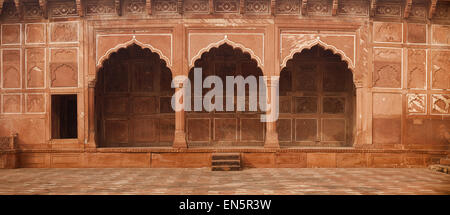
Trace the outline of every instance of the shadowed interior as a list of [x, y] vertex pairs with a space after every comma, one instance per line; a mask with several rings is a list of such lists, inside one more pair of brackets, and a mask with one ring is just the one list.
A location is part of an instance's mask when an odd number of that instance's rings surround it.
[[342, 61], [339, 55], [333, 54], [330, 50], [326, 50], [317, 45], [309, 49], [305, 49], [300, 53], [296, 53], [292, 59], [288, 61], [286, 67], [282, 69], [280, 76], [280, 116], [277, 122], [278, 137], [280, 142], [280, 146], [288, 147], [293, 146], [352, 146], [354, 129], [354, 114], [356, 93], [351, 72], [348, 68], [346, 62]]

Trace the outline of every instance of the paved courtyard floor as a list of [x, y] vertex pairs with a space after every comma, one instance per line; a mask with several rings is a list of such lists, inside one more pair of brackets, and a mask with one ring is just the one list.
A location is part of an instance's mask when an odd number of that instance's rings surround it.
[[128, 169], [0, 169], [0, 194], [136, 194], [253, 194], [257, 195], [266, 194], [398, 194], [450, 194], [450, 175], [425, 169], [375, 169], [371, 168], [363, 169], [247, 169], [235, 172], [211, 172], [209, 168], [189, 169], [139, 169], [132, 168]]

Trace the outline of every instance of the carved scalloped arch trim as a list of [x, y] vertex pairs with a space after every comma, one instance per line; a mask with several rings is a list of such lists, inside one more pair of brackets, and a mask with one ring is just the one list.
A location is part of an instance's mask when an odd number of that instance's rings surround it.
[[261, 69], [264, 68], [264, 64], [259, 57], [255, 54], [253, 50], [247, 48], [241, 44], [232, 41], [228, 39], [227, 35], [225, 35], [223, 40], [218, 41], [210, 44], [206, 47], [199, 50], [197, 54], [193, 57], [191, 58], [189, 66], [191, 68], [193, 67], [196, 60], [200, 59], [202, 54], [210, 51], [210, 49], [219, 47], [220, 45], [227, 44], [233, 47], [233, 48], [237, 48], [241, 49], [244, 53], [249, 53], [252, 58], [256, 60], [258, 65]]
[[126, 48], [131, 45], [135, 44], [143, 48], [147, 48], [151, 51], [157, 53], [160, 57], [162, 59], [166, 62], [169, 68], [171, 68], [172, 64], [171, 60], [166, 56], [162, 53], [162, 51], [158, 49], [153, 47], [152, 45], [143, 43], [138, 40], [137, 40], [135, 36], [132, 36], [134, 37], [130, 40], [124, 43], [119, 44], [116, 46], [110, 49], [102, 56], [98, 59], [97, 63], [97, 67], [101, 67], [104, 61], [104, 60], [108, 59], [111, 54], [118, 51], [118, 50], [122, 48]]
[[318, 45], [322, 47], [327, 50], [331, 50], [334, 54], [336, 54], [340, 56], [342, 60], [346, 62], [350, 70], [354, 71], [355, 66], [353, 61], [341, 50], [332, 45], [330, 45], [322, 41], [321, 41], [319, 37], [317, 37], [317, 38], [306, 43], [292, 50], [291, 51], [289, 55], [284, 58], [282, 62], [281, 67], [282, 68], [286, 67], [286, 65], [287, 61], [293, 58], [294, 54], [299, 53], [303, 50], [306, 49], [311, 49], [313, 46]]

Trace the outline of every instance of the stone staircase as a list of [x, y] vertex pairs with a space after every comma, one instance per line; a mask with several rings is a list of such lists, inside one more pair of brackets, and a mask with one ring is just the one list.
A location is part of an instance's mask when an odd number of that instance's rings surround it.
[[241, 168], [241, 164], [240, 153], [213, 153], [212, 156], [211, 170], [214, 171], [239, 171]]
[[448, 174], [450, 174], [450, 159], [448, 156], [445, 158], [441, 158], [439, 164], [430, 165], [429, 168], [432, 170], [442, 172]]

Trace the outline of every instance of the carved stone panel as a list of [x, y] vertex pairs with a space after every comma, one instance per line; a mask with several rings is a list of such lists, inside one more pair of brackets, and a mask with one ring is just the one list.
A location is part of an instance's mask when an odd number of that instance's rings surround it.
[[374, 93], [373, 96], [373, 113], [375, 117], [386, 116], [400, 116], [402, 113], [402, 96], [401, 94], [389, 93]]
[[270, 0], [245, 0], [245, 13], [248, 14], [268, 14], [270, 11]]
[[276, 123], [277, 123], [277, 127], [278, 139], [280, 141], [286, 141], [291, 142], [292, 140], [292, 119], [278, 119]]
[[407, 39], [408, 43], [426, 43], [427, 36], [427, 25], [425, 24], [408, 23], [408, 30]]
[[373, 83], [374, 87], [395, 88], [402, 88], [402, 49], [388, 48], [374, 48], [374, 66]]
[[369, 4], [368, 3], [364, 1], [360, 1], [356, 0], [357, 1], [339, 1], [338, 10], [338, 14], [344, 16], [368, 16], [369, 14], [368, 9]]
[[145, 4], [146, 4], [145, 0], [127, 0], [123, 2], [123, 7], [126, 14], [142, 14], [146, 12]]
[[22, 87], [21, 58], [21, 50], [19, 49], [3, 49], [2, 52], [2, 87], [6, 89], [17, 89]]
[[295, 119], [295, 141], [309, 141], [314, 142], [317, 138], [317, 119]]
[[396, 17], [400, 18], [401, 16], [402, 11], [402, 7], [400, 3], [378, 3], [376, 6], [376, 10], [375, 12], [376, 16], [383, 17]]
[[223, 119], [216, 118], [215, 120], [214, 118], [214, 140], [217, 141], [236, 141], [237, 139], [237, 119], [233, 118], [229, 118]]
[[427, 74], [426, 61], [427, 56], [426, 58], [427, 53], [426, 50], [420, 49], [408, 49], [407, 54], [408, 52], [408, 57], [407, 62], [408, 60], [407, 69], [407, 88], [425, 89], [426, 87]]
[[74, 48], [59, 48], [57, 49], [50, 49], [50, 67], [51, 83], [51, 87], [78, 87], [78, 49]]
[[450, 114], [450, 94], [433, 94], [432, 96], [431, 103], [432, 101], [431, 107], [432, 105], [431, 112], [433, 114]]
[[4, 45], [17, 45], [21, 43], [21, 24], [4, 24], [2, 25], [1, 26], [1, 43]]
[[322, 132], [322, 138], [320, 138], [324, 141], [335, 141], [344, 142], [346, 138], [346, 123], [345, 119], [322, 119], [322, 127], [323, 125]]
[[21, 113], [22, 111], [22, 105], [21, 107], [22, 101], [22, 96], [18, 94], [3, 94], [2, 97], [2, 112], [5, 113]]
[[114, 6], [114, 1], [106, 0], [90, 0], [86, 2], [86, 15], [115, 15], [116, 13], [115, 4]]
[[394, 23], [378, 22], [374, 22], [373, 27], [373, 40], [376, 42], [384, 42], [401, 43], [402, 41], [403, 32], [402, 30], [403, 26], [402, 23]]
[[197, 141], [206, 142], [210, 140], [210, 119], [188, 119], [187, 122], [187, 131], [188, 141]]
[[45, 86], [45, 82], [46, 68], [45, 61], [46, 53], [45, 48], [30, 48], [25, 50], [26, 58], [26, 75], [26, 87], [29, 88], [44, 88]]
[[33, 24], [35, 23], [31, 24], [26, 24], [25, 27], [25, 37], [26, 35], [25, 43], [28, 44], [45, 44], [46, 40], [46, 24], [44, 23], [39, 23]]
[[323, 100], [323, 111], [324, 113], [333, 114], [341, 114], [345, 113], [345, 106], [346, 100], [345, 102], [345, 97], [324, 97]]
[[50, 42], [53, 43], [71, 43], [78, 42], [78, 37], [79, 31], [78, 33], [79, 27], [79, 23], [77, 22], [58, 22], [54, 23], [50, 23]]
[[35, 2], [26, 2], [26, 4], [24, 4], [23, 10], [24, 14], [24, 18], [29, 19], [38, 19], [42, 18], [43, 14], [42, 8], [39, 5], [37, 1]]
[[432, 42], [433, 44], [444, 45], [450, 45], [450, 26], [444, 25], [432, 25]]
[[450, 51], [444, 51], [432, 50], [431, 53], [432, 61], [431, 59], [432, 65], [431, 67], [432, 69], [431, 73], [432, 79], [431, 81], [432, 89], [450, 89]]
[[307, 6], [307, 11], [308, 15], [313, 15], [324, 16], [331, 15], [331, 4], [328, 3], [331, 3], [327, 0], [309, 0]]
[[261, 122], [259, 118], [253, 119], [249, 119], [241, 118], [240, 121], [240, 140], [242, 141], [259, 142], [264, 141], [264, 127], [265, 123]]
[[239, 11], [240, 1], [238, 0], [215, 0], [214, 3], [214, 11], [217, 13], [238, 13]]
[[300, 14], [300, 1], [296, 0], [280, 0], [276, 1], [277, 14]]
[[209, 8], [210, 10], [209, 4], [209, 0], [185, 0], [184, 3], [184, 12], [187, 13], [209, 13]]
[[294, 107], [295, 113], [317, 113], [318, 107], [318, 98], [316, 97], [296, 97], [295, 100], [295, 109]]
[[438, 1], [438, 2], [435, 13], [433, 17], [435, 19], [448, 20], [450, 17], [450, 4], [447, 0], [447, 2], [443, 1]]
[[55, 1], [47, 3], [49, 4], [49, 10], [48, 12], [51, 17], [74, 17], [78, 16], [77, 10], [76, 6], [75, 1]]
[[426, 106], [427, 95], [425, 94], [407, 94], [407, 112], [410, 114], [426, 114], [426, 110], [427, 104]]
[[427, 11], [427, 6], [423, 4], [417, 4], [413, 3], [411, 9], [410, 14], [409, 12], [409, 17], [410, 19], [425, 20], [427, 17], [428, 9]]
[[26, 112], [29, 113], [45, 113], [45, 94], [41, 94], [35, 93], [37, 94], [32, 93], [34, 94], [26, 94], [25, 98], [25, 102]]
[[173, 14], [177, 13], [178, 9], [178, 1], [176, 0], [153, 0], [152, 3], [152, 12], [155, 12], [155, 14]]

